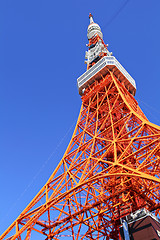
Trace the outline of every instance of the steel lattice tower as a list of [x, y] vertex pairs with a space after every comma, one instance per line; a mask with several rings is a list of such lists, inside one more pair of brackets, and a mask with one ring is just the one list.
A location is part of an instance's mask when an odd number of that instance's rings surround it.
[[62, 159], [57, 167], [47, 182], [40, 191], [20, 215], [2, 235], [0, 239], [26, 239], [71, 239], [75, 240], [84, 239], [120, 239], [119, 233], [120, 219], [128, 214], [141, 208], [145, 208], [159, 216], [160, 202], [160, 127], [149, 122], [140, 108], [134, 97], [136, 89], [135, 83], [133, 79], [108, 50], [103, 41], [103, 36], [100, 28], [98, 24], [94, 23], [92, 15], [90, 13], [90, 24], [88, 28], [89, 49], [86, 53], [87, 62], [87, 71], [77, 79], [79, 92], [82, 97], [82, 105], [75, 129], [72, 138]]

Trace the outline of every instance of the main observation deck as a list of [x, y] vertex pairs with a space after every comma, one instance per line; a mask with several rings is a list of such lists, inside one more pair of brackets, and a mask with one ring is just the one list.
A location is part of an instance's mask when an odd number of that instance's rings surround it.
[[78, 88], [80, 96], [81, 95], [83, 95], [83, 89], [85, 89], [90, 85], [96, 80], [98, 80], [103, 76], [105, 76], [109, 71], [113, 71], [112, 72], [120, 82], [123, 82], [127, 90], [133, 95], [135, 95], [136, 91], [136, 86], [135, 81], [130, 75], [123, 67], [114, 56], [105, 56], [94, 65], [77, 79]]

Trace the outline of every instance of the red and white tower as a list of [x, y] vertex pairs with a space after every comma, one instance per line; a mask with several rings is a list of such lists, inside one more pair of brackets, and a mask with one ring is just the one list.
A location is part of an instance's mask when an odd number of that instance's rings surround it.
[[86, 54], [87, 71], [77, 79], [78, 87], [82, 101], [82, 105], [75, 129], [72, 138], [64, 155], [57, 167], [47, 182], [40, 191], [20, 215], [2, 235], [0, 239], [8, 239], [12, 240], [19, 239], [71, 239], [75, 240], [84, 239], [121, 239], [119, 229], [122, 219], [129, 214], [143, 208], [147, 211], [152, 211], [158, 218], [160, 210], [160, 127], [149, 122], [139, 107], [137, 102], [134, 97], [136, 90], [135, 81], [112, 54], [108, 51], [107, 46], [103, 41], [103, 36], [100, 28], [98, 24], [94, 23], [92, 15], [90, 13], [90, 22], [87, 35], [89, 42]]

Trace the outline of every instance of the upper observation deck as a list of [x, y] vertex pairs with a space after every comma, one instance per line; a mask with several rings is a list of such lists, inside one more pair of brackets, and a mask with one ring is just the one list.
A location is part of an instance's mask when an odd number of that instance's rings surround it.
[[109, 71], [111, 71], [119, 81], [124, 83], [124, 85], [129, 92], [133, 95], [135, 95], [136, 91], [136, 86], [135, 81], [130, 75], [118, 61], [114, 56], [105, 56], [101, 59], [90, 68], [77, 79], [77, 83], [80, 96], [81, 95], [83, 95], [84, 89], [85, 89], [95, 81], [100, 79], [101, 77], [106, 75]]

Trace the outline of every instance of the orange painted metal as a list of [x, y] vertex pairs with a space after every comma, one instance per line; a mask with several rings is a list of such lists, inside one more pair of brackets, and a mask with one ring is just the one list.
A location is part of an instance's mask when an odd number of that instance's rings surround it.
[[61, 161], [45, 185], [21, 214], [2, 235], [0, 239], [8, 239], [12, 240], [19, 239], [43, 239], [54, 239], [58, 240], [63, 238], [76, 240], [83, 239], [120, 239], [119, 232], [120, 218], [134, 211], [144, 207], [155, 214], [160, 217], [160, 127], [149, 122], [139, 107], [137, 102], [118, 79], [109, 70], [107, 75], [96, 81], [86, 89], [82, 97], [82, 104], [79, 116], [72, 138], [66, 151]]

